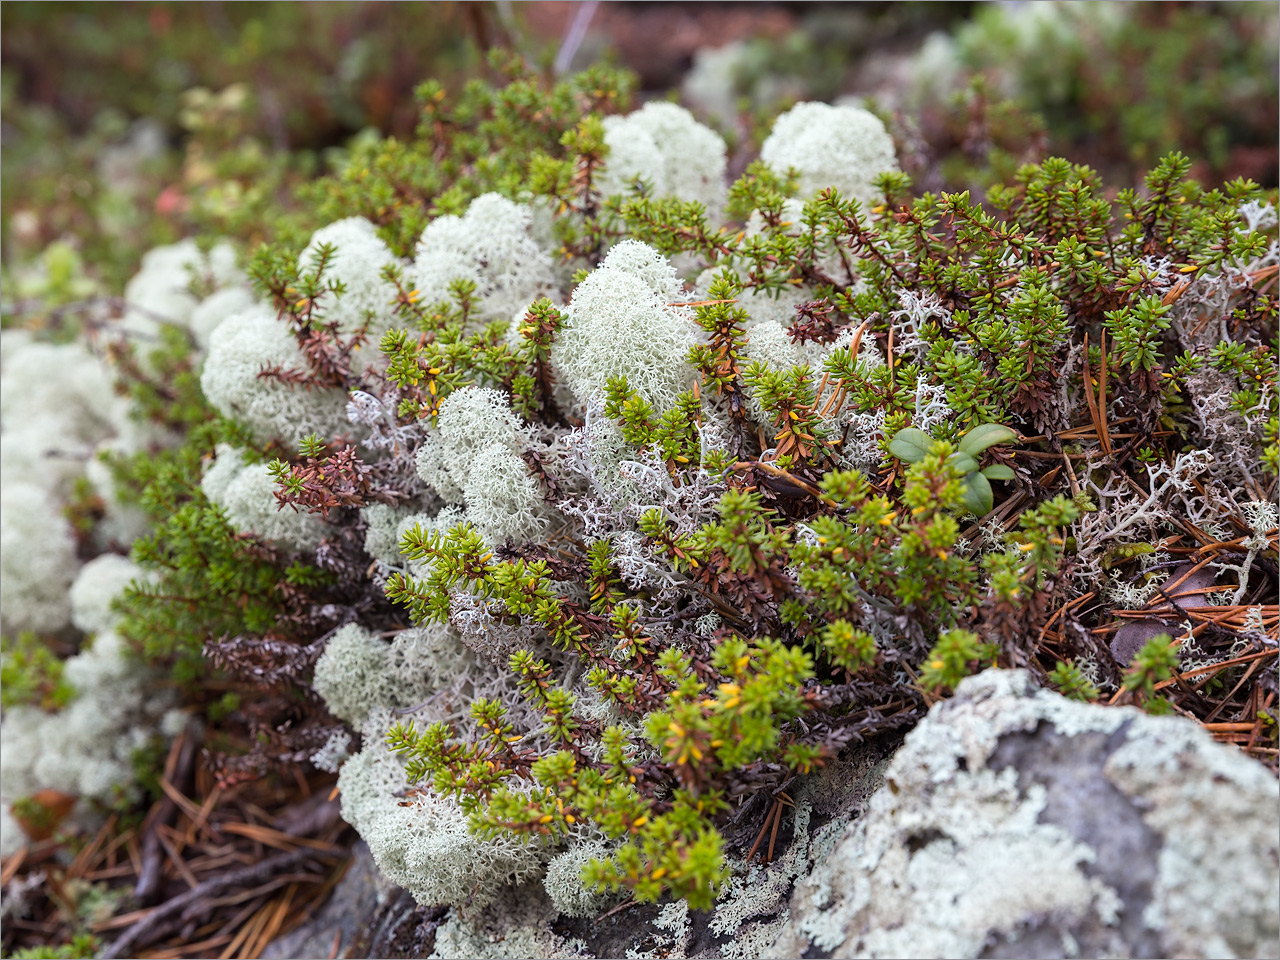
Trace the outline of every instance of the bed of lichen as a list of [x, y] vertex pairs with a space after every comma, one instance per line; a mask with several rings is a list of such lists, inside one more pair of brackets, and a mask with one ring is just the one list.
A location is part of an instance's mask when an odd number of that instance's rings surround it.
[[[207, 511], [294, 561], [298, 594], [334, 592], [336, 600], [250, 635], [211, 637], [203, 653], [234, 673], [267, 641], [319, 650], [310, 689], [360, 736], [360, 750], [340, 728], [293, 726], [327, 738], [318, 759], [338, 771], [344, 811], [385, 873], [426, 903], [483, 903], [507, 883], [541, 876], [562, 913], [602, 910], [612, 889], [709, 906], [727, 878], [720, 822], [750, 800], [776, 797], [851, 741], [912, 724], [934, 696], [983, 663], [1025, 666], [1083, 699], [1117, 691], [1167, 710], [1154, 685], [1192, 651], [1197, 667], [1263, 650], [1274, 630], [1264, 558], [1274, 550], [1276, 515], [1266, 493], [1276, 468], [1272, 298], [1259, 290], [1275, 274], [1274, 207], [1248, 182], [1209, 192], [1184, 179], [1188, 162], [1175, 154], [1113, 204], [1090, 171], [1056, 159], [1025, 168], [981, 208], [964, 195], [914, 196], [878, 119], [856, 108], [804, 103], [780, 117], [755, 166], [729, 187], [722, 141], [674, 104], [610, 116], [617, 81], [594, 77], [549, 93], [577, 113], [553, 153], [525, 148], [503, 174], [518, 202], [492, 190], [425, 225], [408, 262], [397, 257], [370, 220], [350, 216], [318, 231], [297, 259], [264, 249], [251, 266], [261, 299], [213, 327], [200, 381], [204, 397], [243, 434], [211, 452], [198, 497], [136, 548], [135, 556], [198, 589], [169, 544], [192, 509]], [[1225, 583], [1202, 592], [1197, 621], [1178, 604], [1164, 636], [1121, 659], [1107, 646], [1105, 608], [1142, 609], [1181, 558], [1213, 560]], [[124, 634], [155, 641], [171, 630], [166, 581], [130, 591]], [[978, 508], [962, 494], [979, 456], [997, 466], [998, 502], [988, 480]], [[520, 79], [488, 104], [497, 125], [531, 91]], [[471, 150], [443, 107], [438, 149]], [[892, 455], [911, 427], [920, 450]]]

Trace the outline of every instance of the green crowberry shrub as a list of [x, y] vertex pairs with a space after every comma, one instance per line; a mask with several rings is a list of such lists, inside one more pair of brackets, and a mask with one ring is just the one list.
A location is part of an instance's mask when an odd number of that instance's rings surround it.
[[[260, 249], [250, 267], [260, 304], [214, 329], [201, 381], [221, 419], [155, 464], [129, 467], [161, 523], [134, 556], [165, 575], [131, 594], [126, 632], [200, 639], [219, 667], [288, 687], [313, 706], [312, 663], [333, 703], [358, 704], [359, 753], [348, 731], [313, 718], [314, 762], [339, 770], [344, 809], [389, 875], [422, 897], [461, 903], [514, 877], [531, 878], [563, 850], [593, 849], [580, 879], [589, 891], [712, 905], [740, 848], [725, 824], [754, 797], [773, 798], [859, 740], [909, 728], [934, 700], [986, 665], [1020, 667], [1079, 699], [1121, 693], [1149, 704], [1183, 648], [1212, 663], [1275, 634], [1260, 617], [1247, 629], [1173, 627], [1174, 643], [1122, 663], [1107, 644], [1123, 611], [1171, 559], [1212, 545], [1240, 608], [1275, 602], [1275, 586], [1258, 573], [1275, 559], [1276, 422], [1276, 202], [1248, 180], [1209, 190], [1188, 179], [1189, 159], [1171, 154], [1136, 188], [1110, 194], [1093, 170], [1057, 158], [1026, 167], [986, 196], [919, 193], [887, 156], [846, 174], [876, 187], [870, 201], [827, 187], [796, 197], [796, 185], [826, 172], [833, 158], [795, 153], [787, 171], [756, 164], [725, 184], [723, 143], [676, 106], [611, 121], [627, 104], [628, 78], [600, 70], [551, 86], [505, 61], [506, 86], [423, 87], [417, 137], [366, 144], [342, 174], [307, 188], [327, 227], [310, 243]], [[879, 122], [846, 107], [794, 113], [835, 118], [852, 129]], [[581, 903], [551, 883], [553, 901]]]

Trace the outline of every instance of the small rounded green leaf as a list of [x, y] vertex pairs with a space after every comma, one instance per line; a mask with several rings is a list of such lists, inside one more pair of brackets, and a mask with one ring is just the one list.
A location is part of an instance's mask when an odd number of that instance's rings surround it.
[[981, 473], [990, 480], [1013, 480], [1015, 476], [1014, 470], [1006, 465], [1002, 464], [992, 464], [983, 469]]
[[949, 457], [949, 461], [957, 470], [962, 475], [967, 475], [978, 470], [978, 462], [974, 457], [964, 453], [957, 453]]
[[966, 508], [977, 517], [981, 518], [991, 511], [993, 506], [993, 494], [988, 480], [979, 472], [969, 473], [965, 478], [963, 501]]
[[908, 427], [899, 431], [890, 442], [889, 451], [897, 458], [909, 463], [917, 463], [925, 457], [932, 442], [932, 438], [923, 431], [917, 428]]
[[986, 423], [978, 425], [968, 432], [961, 440], [959, 446], [959, 451], [975, 457], [988, 448], [997, 444], [1008, 443], [1017, 439], [1017, 434], [1011, 428], [997, 424]]

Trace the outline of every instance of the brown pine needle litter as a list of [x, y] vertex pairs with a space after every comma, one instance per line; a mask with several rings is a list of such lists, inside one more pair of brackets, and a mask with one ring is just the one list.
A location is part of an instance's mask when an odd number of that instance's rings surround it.
[[[191, 728], [174, 739], [160, 784], [160, 795], [140, 821], [113, 814], [93, 836], [62, 836], [26, 846], [2, 864], [0, 884], [7, 885], [41, 870], [45, 879], [29, 893], [29, 916], [4, 925], [4, 953], [26, 946], [69, 939], [78, 902], [91, 890], [109, 888], [119, 905], [115, 913], [90, 924], [102, 957], [177, 958], [257, 958], [270, 942], [306, 921], [327, 899], [348, 866], [351, 832], [341, 818], [329, 774], [276, 776], [221, 789], [203, 765]], [[153, 902], [140, 906], [136, 894], [144, 880]], [[194, 793], [183, 793], [183, 781], [195, 784]]]

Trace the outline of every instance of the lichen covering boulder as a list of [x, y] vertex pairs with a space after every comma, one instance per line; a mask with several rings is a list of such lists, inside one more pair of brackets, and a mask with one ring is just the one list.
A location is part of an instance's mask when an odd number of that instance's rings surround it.
[[885, 785], [814, 872], [796, 886], [788, 924], [769, 955], [802, 956], [814, 949], [832, 957], [977, 956], [1151, 956], [1275, 957], [1280, 936], [1280, 787], [1266, 770], [1186, 720], [1080, 704], [1034, 686], [1022, 671], [989, 671], [961, 683], [954, 698], [937, 705], [911, 734], [887, 771]]

